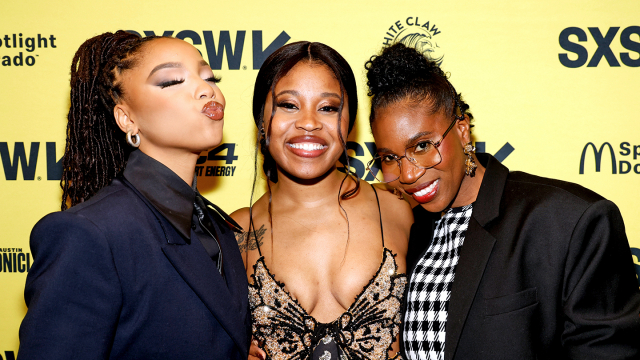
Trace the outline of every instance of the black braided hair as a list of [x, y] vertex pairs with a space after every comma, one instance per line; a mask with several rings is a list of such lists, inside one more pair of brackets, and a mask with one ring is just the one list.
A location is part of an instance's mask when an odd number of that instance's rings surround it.
[[61, 210], [85, 201], [111, 182], [124, 168], [131, 149], [126, 143], [125, 136], [116, 124], [113, 113], [114, 106], [126, 95], [117, 77], [125, 71], [134, 67], [138, 59], [137, 55], [143, 44], [158, 37], [142, 37], [121, 30], [114, 33], [105, 33], [89, 39], [82, 44], [76, 53], [71, 63], [70, 98], [71, 104], [68, 115], [66, 147], [63, 159], [63, 171], [61, 182], [63, 192]]
[[459, 115], [454, 112], [457, 104], [461, 115], [467, 115], [471, 121], [474, 117], [469, 111], [469, 106], [462, 98], [461, 94], [456, 92], [454, 87], [449, 81], [447, 76], [436, 62], [416, 50], [401, 43], [396, 43], [383, 49], [379, 55], [374, 55], [366, 62], [368, 95], [372, 96], [370, 118], [370, 124], [375, 120], [376, 109], [383, 108], [393, 103], [407, 99], [418, 102], [426, 100], [431, 103], [431, 112], [435, 113], [443, 110], [448, 114]]

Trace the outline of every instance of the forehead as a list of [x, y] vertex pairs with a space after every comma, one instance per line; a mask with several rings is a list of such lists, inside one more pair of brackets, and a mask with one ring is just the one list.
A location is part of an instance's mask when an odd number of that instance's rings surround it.
[[275, 88], [277, 93], [284, 90], [295, 88], [319, 89], [323, 89], [340, 94], [340, 85], [335, 75], [330, 69], [329, 67], [323, 64], [311, 63], [307, 61], [303, 61], [298, 63], [283, 77], [278, 82]]
[[197, 63], [202, 60], [202, 57], [197, 49], [192, 45], [182, 40], [174, 38], [160, 38], [147, 42], [143, 46], [140, 53], [141, 56], [137, 67], [145, 69], [151, 69], [157, 65], [162, 63], [173, 62], [180, 62], [186, 65], [193, 63]]
[[416, 134], [428, 132], [438, 135], [440, 131], [445, 130], [448, 125], [447, 118], [444, 114], [444, 111], [432, 112], [431, 104], [427, 101], [419, 101], [419, 102], [404, 100], [405, 101], [395, 102], [385, 107], [376, 110], [376, 115], [372, 125], [373, 134], [378, 145], [384, 147], [392, 147], [391, 143], [396, 142], [400, 142], [399, 146], [404, 146], [407, 140], [413, 138]]

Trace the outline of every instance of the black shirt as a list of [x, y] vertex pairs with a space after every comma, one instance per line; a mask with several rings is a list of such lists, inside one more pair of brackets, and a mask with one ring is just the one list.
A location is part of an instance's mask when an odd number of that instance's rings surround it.
[[[199, 197], [204, 200], [198, 192], [196, 186], [196, 177], [194, 176], [193, 186], [189, 186], [184, 180], [163, 164], [137, 149], [130, 154], [127, 165], [124, 171], [124, 176], [174, 227], [189, 243], [199, 240], [220, 271], [222, 267], [222, 259], [218, 242], [216, 238], [217, 235], [206, 206], [202, 201], [200, 206], [196, 205], [196, 198]], [[194, 206], [202, 211], [194, 211]], [[192, 228], [196, 236], [192, 236]]]

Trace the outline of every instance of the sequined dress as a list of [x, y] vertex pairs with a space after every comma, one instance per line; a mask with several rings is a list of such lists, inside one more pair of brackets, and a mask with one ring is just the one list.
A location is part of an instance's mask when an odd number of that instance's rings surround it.
[[[407, 279], [405, 274], [398, 274], [394, 254], [384, 246], [384, 237], [382, 237], [383, 252], [381, 265], [376, 273], [348, 309], [331, 323], [321, 323], [307, 313], [300, 305], [285, 289], [285, 285], [277, 281], [266, 265], [258, 246], [261, 256], [254, 265], [253, 284], [249, 284], [249, 301], [253, 327], [253, 336], [262, 342], [269, 359], [280, 360], [326, 360], [369, 359], [382, 360], [389, 359], [388, 352], [400, 329], [401, 319], [401, 306]], [[380, 224], [382, 233], [382, 222], [380, 217]], [[401, 359], [398, 355], [392, 359]]]

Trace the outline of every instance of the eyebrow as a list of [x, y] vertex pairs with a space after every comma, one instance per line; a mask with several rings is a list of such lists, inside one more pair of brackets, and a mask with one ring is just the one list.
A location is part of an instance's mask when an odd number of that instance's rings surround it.
[[405, 146], [407, 147], [412, 146], [410, 145], [414, 143], [420, 138], [429, 135], [433, 134], [433, 132], [431, 131], [424, 131], [414, 135], [408, 140], [406, 141]]
[[[161, 64], [160, 64], [153, 68], [148, 77], [150, 77], [156, 72], [162, 69], [169, 68], [181, 68], [183, 67], [182, 63], [178, 62], [169, 62]], [[206, 66], [210, 65], [204, 60], [199, 61], [199, 66]]]
[[[284, 94], [289, 94], [295, 96], [299, 96], [300, 94], [298, 91], [294, 90], [284, 90], [275, 95], [277, 96], [276, 97], [280, 96]], [[323, 92], [322, 94], [321, 92], [321, 97], [325, 98], [328, 97], [333, 97], [338, 99], [342, 98], [338, 94], [329, 92]]]
[[[409, 139], [405, 142], [405, 148], [407, 148], [411, 146], [411, 144], [415, 143], [421, 137], [433, 134], [433, 132], [431, 131], [424, 131], [414, 135]], [[377, 148], [377, 152], [380, 153], [384, 153], [395, 154], [391, 149], [385, 148]]]

